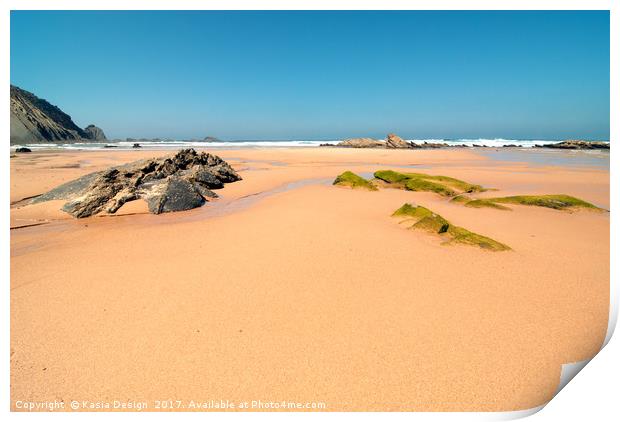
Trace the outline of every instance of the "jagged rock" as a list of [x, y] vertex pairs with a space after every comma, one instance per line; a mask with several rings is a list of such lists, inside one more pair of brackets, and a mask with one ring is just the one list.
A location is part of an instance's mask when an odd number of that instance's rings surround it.
[[133, 148], [142, 148], [142, 146], [138, 143], [134, 143], [132, 147]]
[[411, 148], [411, 144], [405, 141], [397, 135], [393, 133], [391, 133], [387, 135], [386, 139], [385, 144], [387, 148]]
[[572, 140], [566, 140], [561, 142], [553, 144], [547, 144], [539, 146], [537, 144], [537, 147], [560, 149], [610, 149], [610, 145], [608, 142], [596, 141]]
[[205, 199], [198, 191], [191, 182], [176, 175], [171, 175], [165, 179], [153, 183], [156, 187], [149, 192], [146, 197], [149, 210], [151, 213], [156, 214], [167, 212], [181, 211], [195, 208], [204, 204]]
[[86, 134], [87, 139], [93, 140], [96, 141], [103, 141], [107, 140], [107, 139], [102, 129], [92, 124], [87, 126], [84, 130]]
[[226, 184], [242, 179], [230, 165], [219, 157], [205, 152], [198, 153], [193, 149], [184, 149], [172, 156], [137, 161], [128, 164], [89, 174], [64, 184], [30, 201], [36, 203], [52, 200], [68, 200], [61, 209], [77, 218], [86, 217], [101, 213], [115, 213], [124, 203], [138, 199], [146, 199], [150, 212], [157, 214], [164, 212], [180, 211], [198, 207], [218, 196], [210, 189], [220, 189]]
[[71, 117], [57, 107], [27, 91], [11, 84], [10, 89], [10, 140], [11, 144], [46, 142], [71, 142], [86, 138], [86, 133], [73, 122]]
[[18, 153], [29, 153], [33, 151], [29, 148], [25, 147], [18, 147], [20, 148], [16, 148], [15, 152]]
[[338, 143], [337, 146], [345, 147], [362, 148], [370, 148], [385, 147], [386, 145], [384, 141], [381, 141], [370, 138], [351, 138]]
[[430, 143], [426, 141], [424, 141], [424, 143], [420, 145], [417, 145], [421, 148], [432, 148], [430, 149], [439, 148], [443, 148], [450, 147], [450, 145], [445, 143]]
[[196, 165], [190, 170], [187, 174], [188, 179], [192, 181], [205, 186], [210, 189], [219, 189], [224, 187], [223, 181], [211, 170], [207, 171], [202, 166]]

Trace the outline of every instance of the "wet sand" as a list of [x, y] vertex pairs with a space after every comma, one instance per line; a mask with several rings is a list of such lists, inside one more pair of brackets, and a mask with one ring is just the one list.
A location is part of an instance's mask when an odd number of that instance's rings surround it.
[[[11, 301], [11, 407], [18, 400], [147, 401], [151, 411], [156, 400], [206, 401], [210, 400], [324, 402], [327, 410], [505, 411], [532, 408], [550, 400], [558, 386], [561, 364], [590, 358], [598, 352], [606, 333], [609, 307], [609, 213], [573, 212], [518, 206], [511, 212], [467, 208], [432, 194], [389, 189], [371, 192], [335, 187], [330, 182], [345, 169], [365, 175], [380, 169], [401, 169], [446, 175], [500, 190], [489, 195], [566, 193], [609, 209], [609, 170], [601, 167], [533, 165], [517, 161], [501, 161], [464, 149], [409, 151], [308, 148], [213, 150], [233, 165], [244, 179], [217, 191], [222, 198], [197, 210], [156, 216], [147, 214], [141, 200], [124, 205], [118, 215], [75, 220], [58, 210], [62, 202], [27, 205], [20, 201], [87, 173], [137, 159], [166, 154], [161, 151], [102, 151], [40, 152], [11, 157]], [[418, 203], [439, 213], [452, 222], [511, 246], [512, 251], [494, 253], [467, 246], [443, 246], [438, 238], [403, 227], [390, 213], [406, 202]]]

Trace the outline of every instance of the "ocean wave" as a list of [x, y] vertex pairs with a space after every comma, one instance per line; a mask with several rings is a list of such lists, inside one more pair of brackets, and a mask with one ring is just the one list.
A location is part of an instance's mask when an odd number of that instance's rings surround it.
[[[280, 141], [268, 140], [214, 141], [210, 142], [185, 140], [134, 140], [126, 141], [110, 141], [106, 143], [99, 142], [95, 143], [91, 142], [67, 143], [63, 144], [47, 143], [12, 145], [10, 148], [27, 147], [33, 150], [52, 149], [83, 150], [98, 150], [111, 147], [118, 149], [132, 149], [134, 144], [139, 143], [144, 149], [153, 149], [172, 150], [182, 148], [265, 148], [316, 147], [323, 143], [337, 144], [339, 140], [326, 141], [308, 140], [284, 140]], [[531, 148], [537, 145], [542, 145], [561, 142], [557, 140], [531, 140], [498, 138], [490, 139], [484, 138], [472, 139], [468, 138], [456, 139], [430, 139], [408, 139], [407, 141], [418, 144], [431, 143], [441, 143], [451, 146], [458, 146], [462, 145], [471, 146], [501, 147], [509, 145], [515, 145], [522, 148]]]

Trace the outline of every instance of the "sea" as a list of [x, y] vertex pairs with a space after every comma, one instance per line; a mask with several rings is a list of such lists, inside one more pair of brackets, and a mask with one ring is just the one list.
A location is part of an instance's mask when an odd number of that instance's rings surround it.
[[[68, 150], [98, 150], [107, 148], [132, 149], [135, 143], [146, 149], [169, 150], [192, 147], [197, 148], [268, 148], [317, 147], [321, 144], [325, 143], [336, 144], [342, 139], [332, 140], [245, 140], [217, 141], [181, 140], [140, 140], [112, 140], [105, 142], [81, 142], [60, 144], [56, 143], [43, 143], [16, 145], [11, 145], [11, 148], [26, 147], [35, 150], [63, 149]], [[417, 144], [430, 143], [441, 143], [451, 146], [484, 146], [494, 148], [515, 145], [520, 148], [531, 148], [537, 145], [542, 145], [560, 142], [560, 140], [508, 139], [499, 138], [491, 139], [481, 138], [479, 139], [410, 139], [406, 140]]]

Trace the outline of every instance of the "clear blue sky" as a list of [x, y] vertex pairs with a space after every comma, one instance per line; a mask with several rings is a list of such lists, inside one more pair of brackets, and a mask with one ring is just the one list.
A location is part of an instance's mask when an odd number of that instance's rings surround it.
[[82, 127], [92, 123], [102, 127], [109, 137], [143, 137], [200, 138], [210, 135], [226, 139], [329, 139], [360, 136], [382, 137], [393, 131], [407, 138], [574, 138], [609, 139], [609, 15], [608, 11], [494, 12], [106, 12], [57, 12], [15, 11], [11, 13], [11, 82], [61, 107]]

